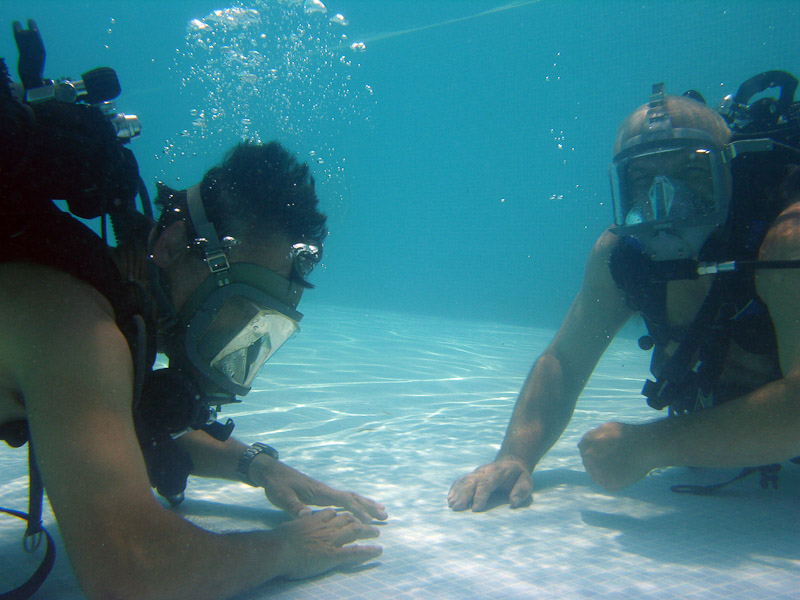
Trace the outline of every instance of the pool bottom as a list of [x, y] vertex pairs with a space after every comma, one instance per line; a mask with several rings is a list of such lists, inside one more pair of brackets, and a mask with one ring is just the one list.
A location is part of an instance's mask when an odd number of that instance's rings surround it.
[[[454, 512], [446, 507], [446, 494], [454, 478], [491, 459], [499, 447], [516, 395], [533, 360], [545, 347], [554, 332], [480, 322], [466, 322], [320, 306], [304, 319], [304, 331], [272, 360], [243, 404], [222, 415], [235, 417], [237, 436], [245, 441], [264, 441], [278, 448], [285, 462], [332, 486], [353, 490], [385, 503], [391, 517], [381, 527], [382, 558], [353, 572], [339, 572], [300, 582], [274, 582], [241, 597], [249, 599], [420, 598], [797, 598], [800, 587], [800, 549], [797, 510], [800, 487], [800, 467], [785, 465], [778, 490], [762, 490], [755, 475], [709, 497], [679, 496], [668, 491], [672, 484], [718, 482], [736, 471], [665, 469], [615, 495], [596, 486], [584, 472], [576, 446], [582, 434], [607, 420], [642, 421], [660, 415], [647, 408], [639, 393], [650, 357], [629, 340], [615, 340], [584, 391], [569, 429], [536, 471], [534, 505], [513, 511], [504, 504], [484, 513]], [[192, 479], [180, 514], [215, 532], [272, 527], [286, 518], [271, 507], [261, 492], [240, 484]], [[35, 569], [36, 558], [24, 555], [19, 542], [25, 524], [10, 517], [0, 517], [0, 589], [7, 590]], [[26, 506], [25, 451], [0, 449], [0, 505], [22, 509]], [[82, 599], [59, 538], [56, 568], [35, 598]], [[58, 537], [49, 506], [44, 517]]]

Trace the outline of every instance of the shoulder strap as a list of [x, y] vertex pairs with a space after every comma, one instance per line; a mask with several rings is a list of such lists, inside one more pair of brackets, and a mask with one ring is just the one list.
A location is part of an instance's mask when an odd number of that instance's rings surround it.
[[[719, 327], [720, 311], [729, 286], [724, 278], [718, 278], [713, 283], [706, 298], [701, 306], [686, 335], [676, 351], [664, 364], [655, 381], [647, 379], [641, 393], [647, 398], [647, 403], [653, 408], [660, 410], [667, 406], [678, 412], [684, 412], [693, 408], [693, 406], [686, 406], [686, 389], [697, 385], [697, 371], [692, 368], [691, 361], [696, 355], [701, 345], [715, 326]], [[694, 402], [694, 398], [688, 401]]]

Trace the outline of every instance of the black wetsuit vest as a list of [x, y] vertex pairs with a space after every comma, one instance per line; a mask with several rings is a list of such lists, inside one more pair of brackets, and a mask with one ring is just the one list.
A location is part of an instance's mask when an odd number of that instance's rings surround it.
[[[645, 385], [643, 393], [654, 408], [670, 407], [671, 412], [680, 414], [715, 405], [747, 393], [781, 377], [781, 373], [774, 327], [766, 307], [757, 295], [752, 271], [718, 274], [709, 293], [712, 298], [705, 302], [693, 324], [687, 328], [672, 327], [668, 321], [666, 308], [667, 282], [653, 277], [652, 264], [632, 238], [623, 237], [611, 255], [609, 267], [618, 288], [624, 292], [629, 306], [642, 314], [654, 347], [650, 370], [657, 380]], [[734, 192], [731, 215], [723, 235], [709, 241], [701, 253], [700, 260], [755, 260], [768, 228], [778, 215], [790, 202], [795, 201], [800, 190], [800, 168], [794, 165], [774, 166], [769, 170], [750, 165], [734, 170]], [[748, 353], [762, 357], [763, 379], [748, 385], [726, 383], [720, 379], [732, 341]], [[661, 387], [669, 379], [669, 392], [656, 400], [656, 386]], [[680, 347], [669, 358], [665, 349], [673, 341]]]
[[[624, 292], [629, 306], [641, 313], [648, 331], [648, 345], [643, 344], [646, 337], [639, 341], [643, 348], [654, 345], [650, 369], [656, 380], [645, 385], [643, 392], [651, 406], [658, 409], [668, 406], [673, 413], [684, 413], [718, 404], [747, 393], [781, 377], [774, 328], [767, 309], [756, 293], [752, 273], [720, 276], [713, 286], [696, 322], [688, 327], [673, 327], [668, 322], [666, 306], [667, 282], [646, 280], [646, 269], [634, 268], [642, 260], [624, 237], [612, 253], [610, 268], [618, 287]], [[763, 357], [761, 362], [769, 366], [763, 379], [749, 384], [726, 382], [721, 378], [732, 342], [750, 354]], [[654, 384], [660, 385], [669, 380], [669, 392], [654, 398]], [[672, 355], [667, 355], [667, 347], [675, 343], [679, 345]], [[677, 358], [682, 351], [686, 360]]]

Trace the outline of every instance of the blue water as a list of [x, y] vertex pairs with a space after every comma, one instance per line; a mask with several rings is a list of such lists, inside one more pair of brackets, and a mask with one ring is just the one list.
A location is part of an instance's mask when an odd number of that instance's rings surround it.
[[[610, 351], [582, 397], [574, 420], [537, 475], [537, 505], [523, 511], [494, 510], [481, 516], [450, 512], [443, 503], [449, 483], [466, 469], [490, 460], [503, 435], [513, 401], [531, 363], [547, 344], [580, 284], [586, 254], [611, 219], [607, 171], [615, 129], [627, 113], [646, 101], [653, 82], [664, 81], [670, 94], [697, 88], [713, 106], [756, 72], [781, 68], [800, 75], [800, 5], [793, 1], [624, 1], [328, 0], [328, 12], [307, 14], [289, 1], [261, 0], [246, 4], [198, 1], [78, 2], [18, 0], [3, 3], [4, 20], [36, 18], [48, 49], [47, 77], [75, 77], [98, 65], [115, 67], [124, 89], [117, 108], [142, 118], [144, 133], [131, 144], [151, 192], [157, 179], [186, 188], [241, 137], [278, 138], [312, 164], [330, 227], [323, 266], [312, 275], [317, 288], [303, 298], [304, 332], [265, 368], [256, 391], [237, 409], [243, 438], [277, 440], [293, 465], [333, 485], [355, 489], [386, 503], [393, 517], [381, 535], [387, 551], [377, 569], [262, 590], [255, 597], [496, 597], [649, 597], [668, 598], [793, 597], [800, 574], [795, 507], [799, 473], [791, 471], [782, 490], [766, 497], [754, 482], [743, 483], [720, 499], [677, 500], [666, 489], [698, 474], [668, 469], [616, 496], [602, 491], [583, 472], [575, 445], [583, 432], [611, 418], [652, 418], [638, 394], [648, 358], [624, 339]], [[213, 529], [274, 524], [276, 514], [263, 515], [264, 498], [241, 485], [214, 487], [204, 481], [184, 505], [187, 517]], [[218, 31], [213, 49], [192, 21], [230, 7], [258, 9], [259, 20]], [[1, 504], [25, 505], [23, 455], [4, 449]], [[62, 551], [46, 597], [81, 597]], [[16, 523], [3, 521], [0, 575], [18, 560]], [[17, 58], [9, 25], [0, 36], [0, 57]], [[348, 24], [329, 21], [340, 12]]]
[[[796, 43], [800, 9], [793, 1], [725, 2], [542, 1], [537, 2], [328, 0], [328, 14], [308, 14], [277, 0], [252, 2], [271, 21], [258, 27], [266, 35], [251, 45], [263, 55], [296, 63], [272, 82], [259, 78], [260, 91], [225, 89], [214, 101], [219, 108], [246, 107], [240, 113], [218, 119], [207, 138], [199, 139], [190, 111], [212, 108], [205, 95], [214, 83], [182, 86], [192, 67], [207, 67], [208, 56], [194, 53], [186, 40], [188, 21], [236, 4], [204, 1], [68, 2], [18, 0], [4, 4], [4, 18], [36, 18], [48, 48], [47, 76], [75, 76], [97, 65], [110, 65], [118, 71], [124, 89], [118, 108], [141, 116], [145, 133], [133, 143], [145, 181], [189, 185], [239, 137], [258, 131], [264, 139], [278, 137], [314, 165], [331, 230], [324, 267], [314, 276], [318, 287], [303, 303], [336, 304], [556, 327], [578, 287], [587, 251], [611, 218], [607, 174], [614, 132], [625, 114], [646, 100], [652, 83], [665, 80], [668, 93], [696, 88], [714, 105], [750, 76], [769, 68], [800, 72], [800, 48]], [[349, 60], [351, 66], [310, 64], [311, 73], [299, 71], [301, 60], [314, 59], [312, 44], [287, 41], [287, 35], [301, 30], [316, 34], [349, 36], [331, 55]], [[17, 57], [9, 27], [0, 38], [0, 56]], [[338, 12], [347, 19], [347, 26], [328, 22]], [[366, 51], [353, 52], [348, 44], [363, 40]], [[308, 106], [320, 100], [323, 106], [315, 114]], [[327, 80], [334, 84], [325, 94], [319, 93]], [[229, 65], [228, 79], [242, 67]], [[327, 160], [317, 165], [311, 151]], [[179, 153], [164, 155], [171, 144]]]

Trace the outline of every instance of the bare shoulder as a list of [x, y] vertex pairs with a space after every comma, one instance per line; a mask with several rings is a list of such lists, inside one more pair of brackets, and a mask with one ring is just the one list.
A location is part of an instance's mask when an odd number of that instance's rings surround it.
[[760, 248], [759, 258], [763, 260], [793, 260], [800, 259], [800, 198], [783, 210], [771, 225]]
[[609, 266], [612, 253], [619, 243], [619, 237], [608, 229], [598, 238], [593, 247], [586, 264], [584, 276], [584, 288], [594, 289], [596, 293], [604, 293], [621, 298], [621, 293], [614, 282]]
[[[800, 304], [797, 300], [800, 295], [800, 269], [770, 269], [756, 271], [755, 282], [757, 292], [768, 308], [777, 338], [781, 367], [785, 375], [791, 372], [800, 372]], [[771, 226], [760, 248], [759, 256], [760, 260], [800, 260], [800, 202], [795, 202], [787, 207], [777, 218]]]
[[24, 325], [54, 317], [64, 317], [65, 310], [70, 310], [99, 318], [105, 315], [113, 320], [114, 316], [113, 309], [104, 296], [87, 284], [61, 271], [46, 266], [30, 263], [17, 262], [0, 264], [0, 306], [4, 310], [0, 314], [0, 333], [11, 334], [19, 330], [13, 326], [16, 320], [28, 314], [36, 313], [34, 319], [24, 319]]
[[39, 414], [29, 414], [32, 427], [52, 421], [49, 414], [62, 412], [67, 405], [71, 411], [92, 411], [99, 402], [105, 410], [120, 402], [119, 410], [130, 410], [131, 391], [124, 388], [132, 376], [132, 363], [125, 338], [116, 325], [113, 310], [107, 300], [93, 288], [69, 275], [47, 267], [26, 263], [0, 264], [0, 365], [6, 373], [11, 373], [28, 409], [40, 409]]
[[93, 288], [67, 274], [45, 266], [22, 262], [0, 264], [0, 368], [7, 376], [21, 382], [28, 371], [33, 371], [34, 362], [43, 360], [47, 363], [67, 358], [55, 351], [58, 346], [75, 341], [89, 331], [104, 327], [111, 333], [115, 327], [113, 310], [107, 300]]
[[[774, 221], [769, 228], [759, 250], [759, 260], [800, 260], [800, 201], [788, 205]], [[772, 269], [757, 271], [755, 276], [756, 288], [760, 296], [769, 304], [789, 292], [794, 293], [800, 285], [800, 269]], [[793, 289], [788, 289], [787, 285]]]
[[130, 416], [132, 396], [132, 361], [125, 338], [117, 326], [111, 306], [101, 294], [86, 284], [66, 274], [47, 267], [25, 263], [0, 264], [0, 367], [8, 380], [13, 381], [25, 407], [37, 451], [45, 459], [50, 447], [66, 449], [62, 441], [86, 428], [75, 447], [91, 441], [96, 434], [91, 425], [101, 414], [109, 426], [117, 419], [122, 427], [127, 427]]
[[584, 381], [589, 375], [610, 341], [633, 312], [627, 305], [623, 293], [617, 286], [611, 274], [609, 264], [612, 251], [618, 243], [619, 238], [608, 229], [598, 239], [593, 247], [586, 264], [582, 286], [548, 351], [559, 357], [563, 365], [570, 365], [577, 370], [576, 380]]

